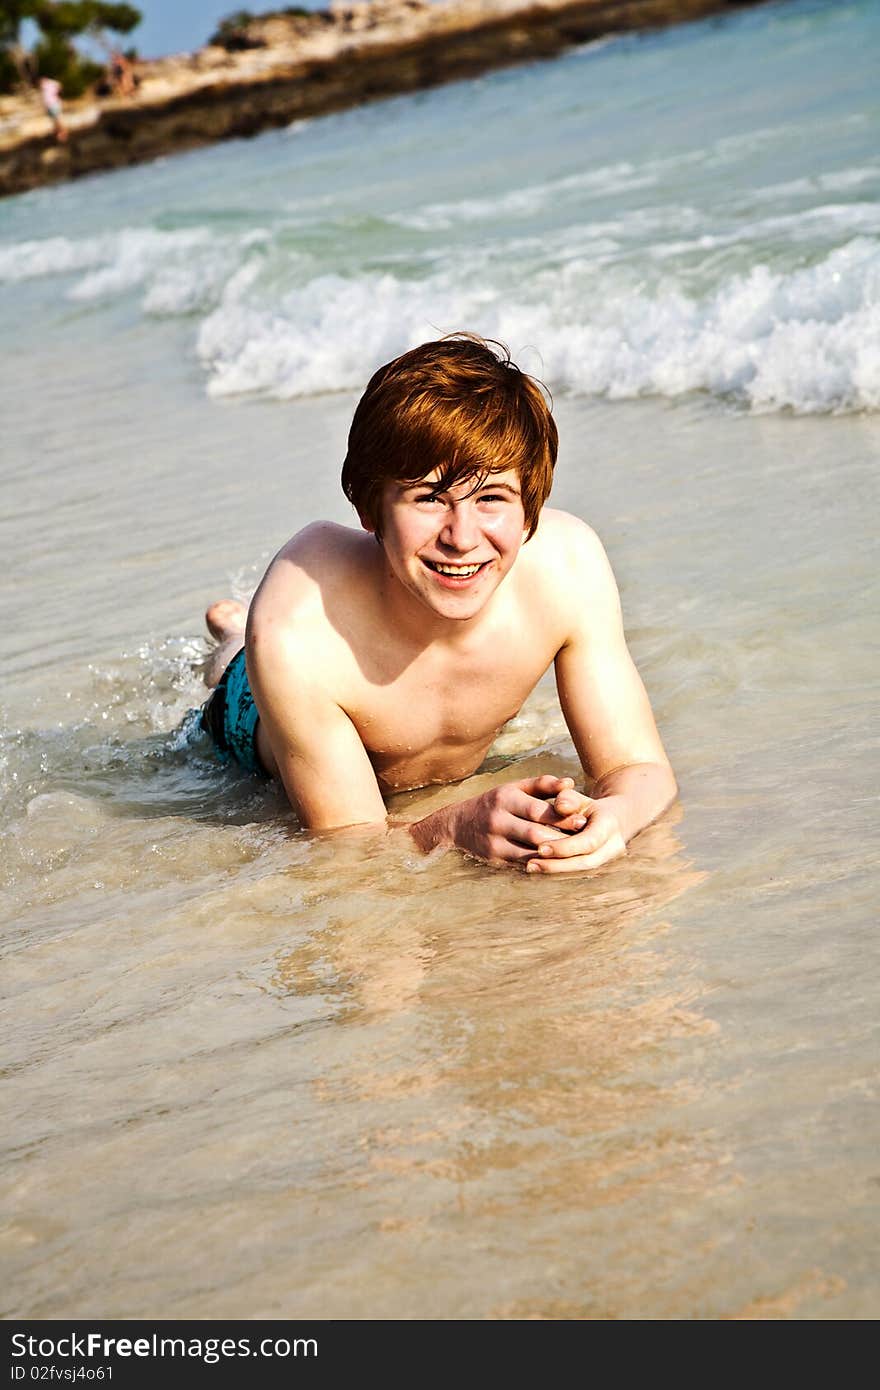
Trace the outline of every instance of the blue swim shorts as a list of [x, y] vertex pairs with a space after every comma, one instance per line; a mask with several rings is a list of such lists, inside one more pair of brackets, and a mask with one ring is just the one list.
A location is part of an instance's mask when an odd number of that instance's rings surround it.
[[255, 735], [259, 715], [248, 682], [244, 647], [229, 663], [218, 685], [202, 709], [201, 726], [210, 736], [222, 761], [228, 761], [231, 756], [247, 771], [263, 773], [257, 754]]

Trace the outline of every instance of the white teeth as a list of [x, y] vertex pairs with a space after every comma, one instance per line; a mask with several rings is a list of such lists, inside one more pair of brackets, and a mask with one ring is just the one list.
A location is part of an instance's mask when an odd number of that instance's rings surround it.
[[432, 567], [439, 572], [448, 575], [456, 577], [469, 577], [474, 574], [481, 568], [480, 564], [462, 566], [444, 565], [435, 562]]

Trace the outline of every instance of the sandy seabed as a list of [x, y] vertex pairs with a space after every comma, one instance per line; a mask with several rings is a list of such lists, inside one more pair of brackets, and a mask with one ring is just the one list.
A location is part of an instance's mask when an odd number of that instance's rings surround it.
[[[201, 605], [233, 580], [245, 590], [272, 549], [314, 510], [345, 519], [334, 476], [352, 399], [218, 407], [168, 382], [167, 408], [141, 442], [141, 469], [119, 474], [113, 389], [90, 402], [79, 446], [47, 419], [25, 423], [38, 465], [14, 481], [6, 544], [20, 588], [18, 635], [4, 628], [2, 662], [11, 679], [4, 748], [8, 1055], [3, 1314], [15, 1317], [578, 1317], [865, 1317], [877, 1310], [873, 1236], [875, 1006], [869, 881], [871, 702], [867, 661], [870, 527], [864, 502], [880, 424], [872, 418], [758, 419], [704, 403], [558, 404], [563, 450], [554, 502], [587, 514], [604, 536], [621, 580], [631, 639], [682, 783], [681, 806], [632, 845], [629, 857], [591, 879], [534, 882], [450, 855], [429, 861], [378, 842], [303, 835], [273, 792], [215, 767], [204, 746], [183, 747], [173, 730], [198, 693]], [[495, 750], [520, 770], [577, 771], [551, 686], [542, 685]], [[241, 457], [248, 457], [249, 489], [238, 488]]]

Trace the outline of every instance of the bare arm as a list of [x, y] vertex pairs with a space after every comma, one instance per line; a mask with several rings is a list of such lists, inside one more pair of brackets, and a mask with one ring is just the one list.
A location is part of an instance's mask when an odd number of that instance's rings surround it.
[[[579, 530], [593, 541], [592, 559], [574, 556], [572, 563], [585, 565], [579, 592], [590, 596], [589, 622], [571, 624], [571, 635], [557, 657], [557, 675], [563, 707], [585, 769], [602, 794], [591, 801], [575, 792], [572, 780], [547, 776], [504, 785], [434, 812], [406, 828], [421, 850], [453, 845], [490, 862], [551, 869], [596, 867], [582, 833], [595, 835], [614, 813], [613, 829], [602, 840], [606, 859], [616, 835], [620, 847], [670, 801], [675, 789], [643, 688], [626, 651], [614, 582], [600, 546], [586, 527]], [[248, 673], [260, 714], [260, 736], [268, 743], [277, 773], [305, 825], [315, 830], [386, 822], [386, 810], [374, 771], [357, 729], [339, 701], [333, 648], [327, 648], [315, 593], [302, 569], [295, 573], [271, 569], [252, 608], [248, 637]], [[557, 851], [572, 862], [556, 863]]]
[[352, 721], [327, 690], [315, 670], [318, 663], [305, 661], [288, 633], [257, 630], [248, 635], [248, 673], [263, 729], [270, 745], [279, 776], [290, 800], [307, 828], [322, 829], [385, 821], [385, 807], [372, 766]]
[[647, 694], [626, 645], [617, 586], [600, 542], [586, 526], [573, 522], [567, 556], [569, 577], [579, 597], [568, 638], [556, 657], [556, 675], [561, 707], [585, 772], [593, 785], [591, 798], [568, 791], [559, 797], [555, 808], [570, 815], [582, 814], [587, 822], [583, 830], [540, 849], [540, 858], [528, 865], [534, 871], [555, 872], [594, 868], [623, 853], [627, 842], [662, 813], [676, 796], [675, 780], [656, 727]]
[[[286, 622], [278, 623], [266, 604], [259, 620], [251, 624], [248, 636], [248, 674], [260, 715], [262, 734], [268, 741], [277, 774], [305, 826], [316, 830], [386, 822], [386, 810], [375, 773], [355, 725], [336, 700], [327, 676], [333, 662], [312, 650], [310, 661], [303, 658], [310, 645], [308, 616], [294, 633]], [[569, 779], [546, 777], [503, 785], [470, 799], [453, 803], [404, 828], [424, 852], [440, 846], [457, 847], [494, 863], [526, 861], [546, 841], [585, 821], [577, 813], [571, 823], [553, 809], [552, 797], [575, 784]]]
[[[279, 776], [294, 807], [307, 827], [317, 830], [386, 822], [386, 810], [372, 766], [354, 724], [313, 674], [314, 663], [306, 665], [295, 642], [271, 632], [249, 637], [248, 673]], [[405, 828], [420, 849], [427, 852], [439, 846], [456, 847], [493, 863], [525, 863], [543, 843], [586, 823], [579, 811], [568, 817], [554, 810], [552, 798], [575, 785], [572, 780], [548, 776], [505, 784], [467, 800], [450, 804]]]

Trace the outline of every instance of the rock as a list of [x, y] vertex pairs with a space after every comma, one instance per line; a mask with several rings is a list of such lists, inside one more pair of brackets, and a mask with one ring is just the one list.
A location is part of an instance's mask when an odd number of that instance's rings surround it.
[[[252, 20], [241, 29], [249, 43], [239, 52], [214, 43], [196, 52], [134, 64], [138, 87], [133, 96], [65, 102], [65, 120], [71, 134], [66, 146], [57, 145], [48, 119], [33, 94], [0, 98], [0, 197], [50, 182], [136, 163], [232, 137], [239, 137], [373, 100], [476, 75], [496, 67], [552, 56], [571, 46], [614, 31], [655, 27], [727, 10], [731, 0], [448, 0], [442, 4], [419, 0], [332, 0], [330, 10], [304, 15], [275, 13]], [[740, 5], [761, 4], [770, 0], [735, 0]]]

